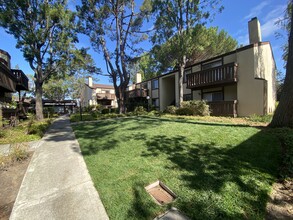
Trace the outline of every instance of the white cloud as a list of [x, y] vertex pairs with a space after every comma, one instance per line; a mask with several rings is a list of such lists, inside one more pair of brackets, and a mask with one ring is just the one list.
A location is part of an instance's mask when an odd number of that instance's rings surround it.
[[276, 33], [280, 28], [276, 23], [278, 20], [282, 19], [284, 12], [286, 8], [286, 5], [278, 5], [271, 11], [267, 15], [264, 19], [263, 19], [265, 23], [262, 26], [261, 24], [262, 37], [266, 38]]
[[283, 16], [287, 6], [285, 5], [279, 5], [277, 6], [272, 10], [264, 17], [264, 21], [267, 21], [272, 19], [284, 17]]
[[276, 24], [276, 20], [277, 22], [278, 18], [273, 18], [275, 19], [272, 19], [268, 21], [262, 25], [261, 26], [262, 37], [265, 38], [266, 38], [274, 34], [275, 34], [275, 32], [279, 29], [281, 28], [277, 25]]
[[250, 19], [254, 17], [256, 17], [260, 15], [262, 11], [265, 6], [269, 5], [270, 2], [268, 1], [264, 1], [262, 2], [258, 5], [254, 7], [250, 10], [249, 14], [244, 17], [243, 19], [245, 20]]

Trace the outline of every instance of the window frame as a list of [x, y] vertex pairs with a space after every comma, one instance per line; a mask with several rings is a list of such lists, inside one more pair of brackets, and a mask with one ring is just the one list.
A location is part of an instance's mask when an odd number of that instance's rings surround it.
[[[151, 82], [152, 90], [160, 89], [159, 88], [159, 79], [157, 78], [158, 79], [153, 79]], [[153, 82], [158, 82], [156, 84]], [[154, 86], [155, 85], [157, 86]]]
[[223, 65], [223, 58], [219, 59], [212, 61], [204, 63], [201, 64], [201, 68], [202, 72], [204, 70], [206, 70], [218, 67]]
[[[191, 101], [192, 99], [192, 94], [190, 93], [188, 94], [183, 94], [183, 101]], [[185, 97], [190, 97], [190, 99], [189, 99]]]
[[[225, 100], [224, 97], [224, 89], [220, 90], [218, 90], [205, 92], [200, 93], [202, 94], [202, 100], [204, 100], [208, 102], [213, 102], [224, 101]], [[213, 94], [216, 93], [221, 93], [222, 97], [222, 99], [220, 100], [213, 100]], [[211, 94], [212, 96], [212, 100], [210, 101], [204, 99], [204, 95], [207, 94]]]

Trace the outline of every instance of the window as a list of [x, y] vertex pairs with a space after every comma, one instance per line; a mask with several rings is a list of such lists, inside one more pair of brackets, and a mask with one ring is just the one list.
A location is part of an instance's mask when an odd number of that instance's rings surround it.
[[208, 101], [206, 102], [218, 101], [222, 101], [223, 99], [223, 93], [222, 91], [218, 91], [216, 92], [211, 92], [203, 93], [203, 100]]
[[152, 89], [158, 89], [159, 88], [159, 84], [158, 79], [154, 79], [153, 81], [152, 79]]
[[211, 63], [206, 63], [202, 64], [202, 70], [204, 70], [220, 66], [222, 65], [222, 60], [216, 60], [218, 61], [209, 62]]
[[152, 99], [152, 105], [156, 107], [159, 107], [159, 99]]
[[191, 69], [188, 69], [184, 71], [183, 79], [183, 83], [186, 83], [187, 81], [187, 75], [191, 73]]
[[183, 101], [187, 101], [192, 100], [192, 98], [191, 94], [186, 94], [184, 95], [183, 96]]

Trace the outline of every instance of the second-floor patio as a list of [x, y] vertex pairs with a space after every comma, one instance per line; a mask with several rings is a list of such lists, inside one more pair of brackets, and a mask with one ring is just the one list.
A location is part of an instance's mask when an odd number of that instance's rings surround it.
[[224, 85], [224, 84], [237, 82], [237, 64], [235, 63], [230, 63], [228, 64], [227, 64], [212, 68], [192, 73], [187, 75], [187, 88], [190, 89], [199, 89], [210, 86], [217, 85]]

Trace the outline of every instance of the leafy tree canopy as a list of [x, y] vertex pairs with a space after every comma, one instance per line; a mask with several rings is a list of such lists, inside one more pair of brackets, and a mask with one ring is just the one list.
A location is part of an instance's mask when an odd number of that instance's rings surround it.
[[147, 37], [141, 30], [145, 18], [149, 12], [150, 8], [149, 2], [144, 3], [139, 10], [135, 4], [134, 0], [113, 0], [109, 1], [103, 0], [91, 0], [93, 1], [82, 0], [82, 5], [77, 7], [82, 28], [81, 29], [82, 32], [90, 37], [91, 44], [96, 51], [103, 53], [107, 68], [107, 74], [114, 85], [116, 97], [118, 98], [118, 105], [120, 112], [123, 112], [125, 108], [125, 91], [128, 85], [130, 79], [129, 64], [131, 57], [140, 53], [141, 51], [137, 46], [138, 43], [146, 39]]
[[166, 1], [156, 0], [151, 0], [152, 4], [152, 10], [155, 21], [154, 25], [155, 31], [151, 41], [156, 45], [165, 46], [172, 51], [176, 51], [177, 56], [176, 63], [178, 65], [179, 79], [179, 99], [175, 101], [177, 106], [180, 106], [183, 100], [183, 77], [184, 69], [188, 61], [188, 55], [193, 51], [190, 46], [191, 40], [193, 35], [192, 33], [197, 25], [204, 25], [208, 20], [212, 20], [216, 12], [222, 12], [223, 7], [219, 5], [220, 0], [204, 0], [200, 1], [196, 0], [170, 0]]
[[77, 41], [77, 32], [75, 14], [67, 8], [67, 0], [22, 0], [24, 1], [16, 0], [0, 0], [0, 25], [5, 28], [6, 32], [13, 35], [17, 41], [16, 47], [21, 49], [25, 58], [29, 63], [35, 74], [34, 78], [36, 99], [36, 116], [40, 121], [43, 117], [42, 96], [42, 88], [43, 84], [51, 75], [63, 72], [67, 73], [72, 61], [72, 54], [76, 49], [74, 45]]
[[[229, 36], [227, 32], [223, 30], [219, 31], [217, 27], [213, 27], [207, 28], [201, 25], [196, 25], [189, 33], [184, 35], [185, 39], [184, 40], [189, 46], [186, 52], [186, 65], [190, 65], [203, 60], [219, 55], [229, 52], [237, 48], [237, 41], [230, 36]], [[136, 72], [141, 72], [144, 80], [154, 77], [175, 69], [178, 69], [178, 51], [176, 46], [177, 44], [173, 42], [179, 40], [175, 36], [170, 39], [165, 43], [161, 45], [154, 46], [150, 52], [145, 54], [134, 61], [137, 63]]]

